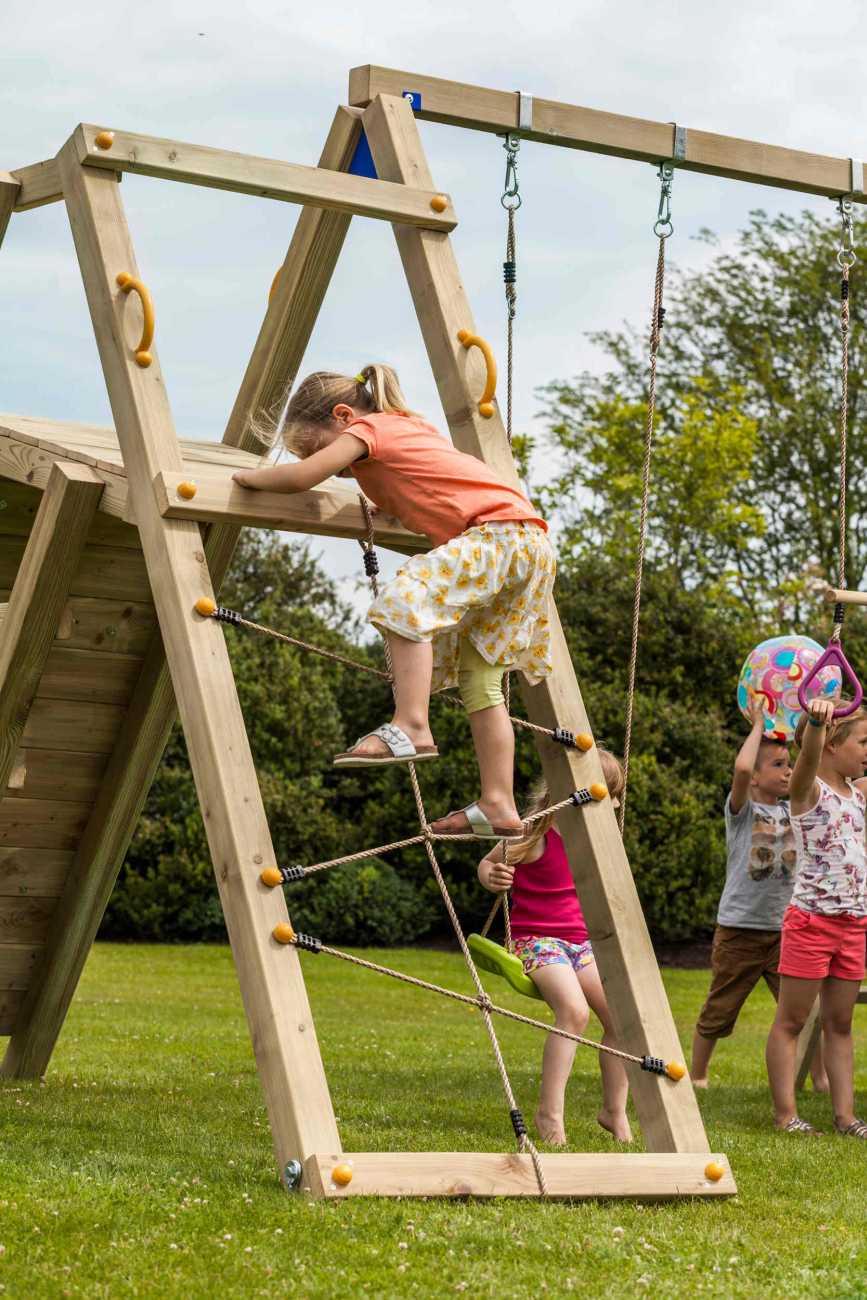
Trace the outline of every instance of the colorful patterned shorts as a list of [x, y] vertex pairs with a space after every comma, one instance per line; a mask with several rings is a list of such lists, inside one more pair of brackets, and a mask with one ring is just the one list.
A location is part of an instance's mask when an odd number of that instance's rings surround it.
[[577, 945], [555, 937], [534, 935], [527, 938], [517, 939], [513, 941], [513, 953], [522, 961], [524, 974], [529, 975], [534, 971], [543, 967], [558, 964], [571, 965], [576, 972], [593, 963], [594, 959], [591, 944], [589, 940]]
[[536, 524], [508, 521], [478, 525], [429, 552], [411, 557], [381, 591], [368, 612], [368, 621], [413, 641], [433, 641], [433, 692], [458, 684], [460, 638], [467, 637], [487, 664], [519, 669], [533, 685], [551, 673], [550, 630], [550, 603], [556, 568], [554, 552], [545, 530]]

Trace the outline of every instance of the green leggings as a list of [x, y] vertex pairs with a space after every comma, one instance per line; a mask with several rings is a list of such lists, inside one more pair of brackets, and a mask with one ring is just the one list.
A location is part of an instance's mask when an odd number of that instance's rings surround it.
[[481, 655], [468, 637], [462, 637], [460, 641], [459, 660], [459, 690], [462, 701], [468, 714], [499, 705], [504, 705], [505, 699], [502, 688], [502, 681], [505, 670], [504, 665], [491, 665]]

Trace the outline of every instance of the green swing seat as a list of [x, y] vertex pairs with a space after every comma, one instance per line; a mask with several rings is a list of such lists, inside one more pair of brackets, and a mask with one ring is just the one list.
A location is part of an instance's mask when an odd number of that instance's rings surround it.
[[499, 976], [507, 981], [515, 991], [525, 996], [543, 1001], [541, 994], [533, 981], [523, 973], [523, 966], [520, 959], [507, 951], [504, 947], [478, 934], [470, 934], [467, 939], [468, 946], [475, 962], [478, 967], [488, 972]]

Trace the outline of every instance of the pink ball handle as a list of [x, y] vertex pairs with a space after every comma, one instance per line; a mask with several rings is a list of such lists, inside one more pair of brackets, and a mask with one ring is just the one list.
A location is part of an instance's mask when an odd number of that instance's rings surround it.
[[847, 680], [854, 690], [854, 699], [848, 704], [834, 710], [834, 720], [844, 718], [854, 713], [861, 705], [863, 698], [863, 689], [857, 676], [838, 643], [832, 640], [798, 689], [798, 699], [802, 709], [807, 712], [809, 701], [806, 690], [823, 668], [829, 665], [836, 665], [841, 671], [844, 683]]

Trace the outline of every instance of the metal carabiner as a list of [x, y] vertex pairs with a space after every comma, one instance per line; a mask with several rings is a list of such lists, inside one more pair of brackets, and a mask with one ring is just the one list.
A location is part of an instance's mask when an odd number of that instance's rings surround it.
[[520, 146], [520, 137], [515, 134], [507, 134], [503, 140], [503, 147], [507, 154], [504, 191], [501, 197], [501, 204], [505, 210], [516, 210], [522, 205], [522, 198], [519, 191], [519, 186], [517, 166], [517, 156]]
[[674, 168], [671, 162], [661, 162], [657, 174], [661, 184], [660, 195], [657, 217], [653, 229], [656, 236], [662, 239], [670, 237], [674, 229], [671, 214], [671, 202]]
[[837, 262], [841, 269], [850, 269], [858, 259], [855, 251], [853, 221], [853, 202], [851, 197], [841, 197], [838, 201], [838, 210], [841, 220], [841, 238], [840, 247], [837, 254]]

